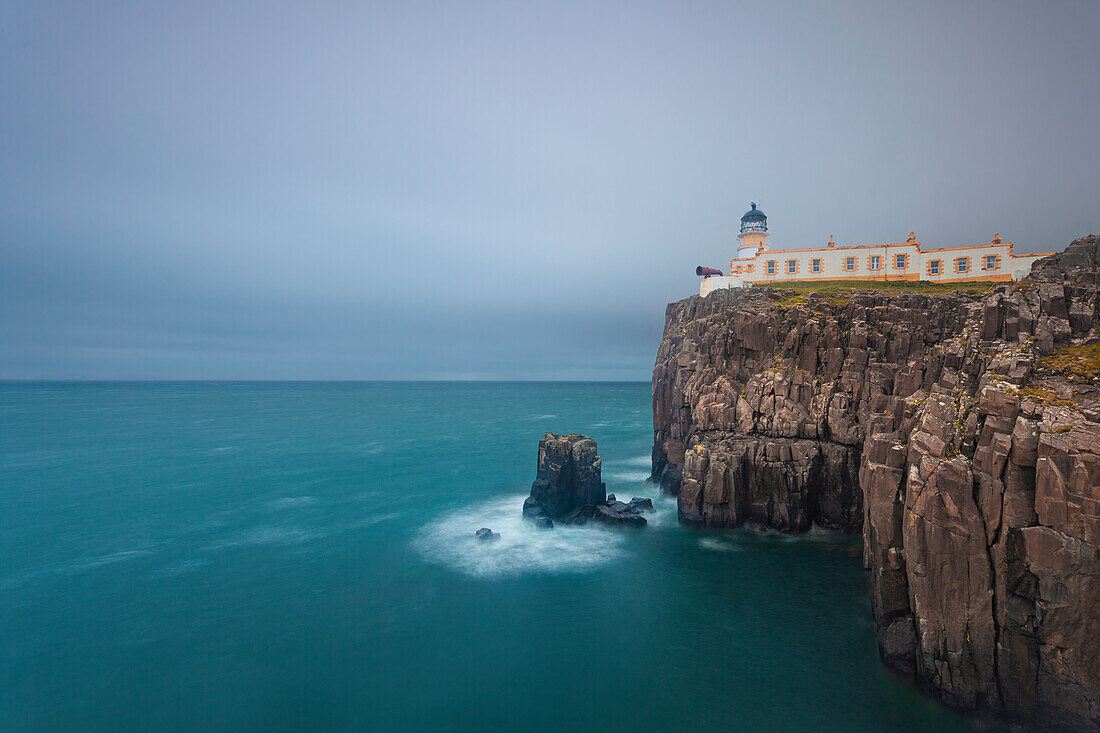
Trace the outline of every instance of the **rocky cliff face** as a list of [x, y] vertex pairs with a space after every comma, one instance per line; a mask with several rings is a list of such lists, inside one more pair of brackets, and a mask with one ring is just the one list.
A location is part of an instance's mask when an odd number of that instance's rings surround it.
[[880, 650], [889, 668], [915, 677], [949, 704], [1035, 722], [1100, 730], [1100, 384], [1100, 236], [1074, 241], [1065, 252], [1037, 263], [1030, 279], [984, 291], [924, 292], [911, 290], [811, 293], [777, 290], [721, 291], [671, 304], [653, 375], [654, 479], [678, 496], [682, 523], [720, 527], [752, 523], [798, 533], [813, 524], [862, 534]]

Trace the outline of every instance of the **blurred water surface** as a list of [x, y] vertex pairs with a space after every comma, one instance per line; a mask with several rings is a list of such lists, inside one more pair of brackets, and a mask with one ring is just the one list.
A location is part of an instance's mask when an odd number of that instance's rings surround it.
[[[969, 721], [934, 705], [884, 671], [877, 658], [858, 540], [824, 535], [791, 538], [688, 530], [676, 525], [675, 503], [646, 484], [652, 435], [648, 383], [0, 383], [0, 729], [7, 731], [370, 731], [969, 730]], [[589, 433], [597, 440], [610, 493], [655, 497], [657, 511], [644, 531], [564, 527], [540, 534], [519, 520], [520, 504], [534, 477], [538, 438], [545, 431]], [[472, 533], [483, 525], [503, 534], [499, 543], [476, 544]]]

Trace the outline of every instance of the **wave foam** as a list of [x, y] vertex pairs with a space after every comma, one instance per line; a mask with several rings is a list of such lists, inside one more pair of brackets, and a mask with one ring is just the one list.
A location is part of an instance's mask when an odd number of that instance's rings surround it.
[[703, 537], [698, 542], [699, 546], [704, 549], [721, 552], [742, 552], [742, 547], [723, 540], [716, 537]]
[[220, 540], [203, 548], [208, 551], [218, 551], [246, 547], [269, 545], [289, 545], [300, 544], [324, 537], [327, 532], [301, 527], [274, 525], [264, 525], [245, 530], [231, 537]]
[[650, 476], [650, 470], [636, 470], [634, 471], [611, 471], [604, 473], [605, 480], [609, 479], [629, 483], [646, 483]]
[[294, 506], [316, 504], [317, 499], [311, 496], [301, 496], [297, 497], [284, 497], [267, 502], [269, 507], [276, 510], [293, 508]]
[[630, 458], [604, 462], [604, 479], [632, 483], [647, 483], [651, 474], [651, 456], [643, 455]]
[[[625, 555], [623, 532], [591, 524], [580, 527], [557, 525], [551, 530], [539, 530], [520, 516], [525, 494], [491, 501], [450, 513], [421, 529], [414, 540], [414, 548], [427, 559], [474, 577], [499, 577], [533, 573], [573, 573], [590, 572]], [[473, 533], [482, 526], [501, 534], [500, 540], [488, 542], [476, 540]]]

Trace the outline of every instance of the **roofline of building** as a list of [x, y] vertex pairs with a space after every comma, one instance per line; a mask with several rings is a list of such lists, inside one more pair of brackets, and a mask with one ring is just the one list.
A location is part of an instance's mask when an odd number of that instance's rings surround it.
[[919, 241], [915, 242], [888, 243], [865, 245], [840, 245], [828, 247], [765, 250], [751, 257], [732, 258], [731, 261], [755, 261], [762, 255], [766, 253], [776, 254], [783, 252], [787, 253], [804, 252], [824, 252], [855, 249], [872, 249], [915, 246], [919, 253], [939, 252], [956, 250], [990, 248], [1007, 246], [1009, 256], [1017, 258], [1026, 257], [1042, 257], [1054, 255], [1055, 252], [1034, 253], [1018, 255], [1013, 252], [1013, 242], [992, 243], [939, 248], [922, 249]]

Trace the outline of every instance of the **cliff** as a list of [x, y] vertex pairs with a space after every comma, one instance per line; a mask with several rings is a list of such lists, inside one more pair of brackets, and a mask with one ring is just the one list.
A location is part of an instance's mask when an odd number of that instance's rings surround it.
[[1064, 252], [1037, 262], [1030, 277], [1022, 282], [952, 291], [934, 284], [882, 285], [872, 291], [839, 288], [720, 291], [670, 304], [653, 374], [653, 478], [677, 495], [681, 522], [720, 528], [752, 523], [793, 533], [814, 525], [862, 534], [881, 655], [890, 669], [912, 676], [950, 705], [1037, 724], [1100, 730], [1100, 393], [1100, 236], [1075, 240]]

